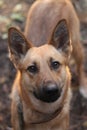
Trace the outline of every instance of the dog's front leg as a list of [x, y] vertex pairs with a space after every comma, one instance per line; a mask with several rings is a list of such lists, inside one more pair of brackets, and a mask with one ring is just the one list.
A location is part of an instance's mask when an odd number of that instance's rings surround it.
[[22, 109], [20, 105], [21, 104], [16, 104], [13, 100], [11, 107], [11, 114], [12, 118], [11, 118], [13, 129], [14, 130], [24, 130], [24, 126], [23, 117]]

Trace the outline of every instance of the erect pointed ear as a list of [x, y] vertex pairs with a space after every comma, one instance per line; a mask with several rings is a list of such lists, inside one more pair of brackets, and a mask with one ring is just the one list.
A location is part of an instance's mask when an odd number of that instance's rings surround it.
[[60, 21], [59, 21], [56, 26], [52, 34], [50, 43], [49, 44], [53, 45], [56, 49], [60, 50], [65, 56], [69, 56], [71, 52], [72, 48], [71, 45], [70, 36], [68, 28], [67, 23], [65, 19], [64, 19]]
[[9, 27], [8, 34], [8, 45], [10, 56], [10, 58], [16, 67], [18, 68], [18, 66], [20, 63], [20, 62], [27, 52], [28, 50], [31, 46], [28, 42], [23, 34], [17, 29], [13, 27], [11, 27], [10, 29]]

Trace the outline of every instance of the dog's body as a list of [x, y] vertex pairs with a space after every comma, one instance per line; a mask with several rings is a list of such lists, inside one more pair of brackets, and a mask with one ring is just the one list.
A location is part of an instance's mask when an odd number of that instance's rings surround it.
[[[78, 19], [71, 4], [68, 0], [38, 0], [32, 7], [28, 16], [27, 25], [26, 24], [25, 34], [29, 42], [26, 39], [23, 34], [18, 31], [17, 29], [13, 28], [9, 28], [9, 48], [12, 62], [13, 62], [18, 70], [17, 76], [13, 86], [12, 95], [12, 122], [14, 130], [67, 130], [68, 125], [69, 121], [69, 104], [71, 96], [70, 87], [71, 76], [68, 67], [69, 60], [71, 53], [71, 42], [73, 46], [73, 55], [75, 55], [75, 59], [77, 63], [78, 72], [81, 77], [82, 62], [83, 56], [81, 46], [79, 43], [79, 24]], [[80, 56], [77, 52], [78, 47], [80, 50]], [[34, 44], [37, 47], [33, 47]], [[71, 35], [71, 40], [70, 38]]]

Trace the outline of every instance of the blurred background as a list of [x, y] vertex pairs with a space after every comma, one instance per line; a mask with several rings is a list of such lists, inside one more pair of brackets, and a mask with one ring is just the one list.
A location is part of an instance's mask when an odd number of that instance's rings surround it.
[[[28, 10], [34, 1], [35, 0], [0, 0], [0, 130], [11, 130], [10, 111], [10, 107], [11, 103], [10, 94], [13, 82], [15, 77], [16, 71], [12, 63], [10, 62], [8, 52], [8, 45], [7, 47], [8, 42], [7, 38], [8, 38], [7, 32], [9, 27], [12, 26], [19, 27], [23, 32], [25, 26]], [[87, 130], [87, 99], [84, 99], [80, 94], [78, 90], [78, 87], [76, 87], [72, 88], [73, 91], [73, 95], [71, 103], [70, 118], [70, 126], [69, 130]], [[80, 20], [81, 26], [81, 42], [84, 48], [85, 59], [84, 66], [84, 70], [87, 77], [87, 0], [72, 0], [72, 2], [74, 6], [78, 16]], [[80, 51], [79, 49], [78, 51]]]

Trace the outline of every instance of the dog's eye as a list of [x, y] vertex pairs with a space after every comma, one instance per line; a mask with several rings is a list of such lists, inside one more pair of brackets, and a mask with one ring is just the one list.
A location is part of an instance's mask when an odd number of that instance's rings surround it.
[[57, 69], [60, 67], [60, 63], [57, 61], [52, 61], [51, 64], [51, 68], [56, 70]]
[[31, 73], [37, 73], [38, 71], [38, 69], [36, 65], [32, 65], [28, 67], [27, 70]]

